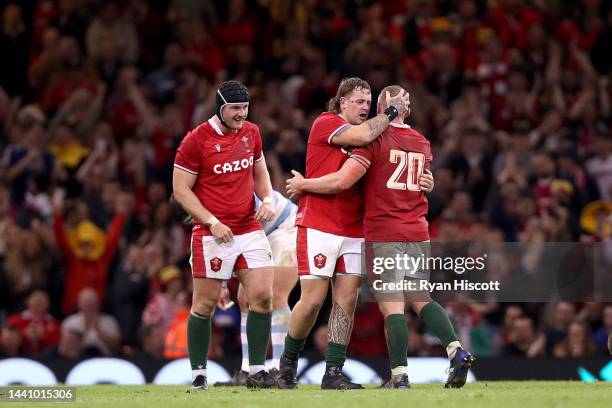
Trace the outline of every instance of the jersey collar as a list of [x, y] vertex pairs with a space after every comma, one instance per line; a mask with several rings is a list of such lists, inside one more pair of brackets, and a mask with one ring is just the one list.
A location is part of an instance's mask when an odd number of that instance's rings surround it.
[[388, 124], [394, 127], [401, 128], [411, 128], [411, 126], [406, 124], [400, 124], [393, 122], [391, 122]]
[[225, 135], [223, 133], [215, 121], [213, 115], [208, 121], [208, 122], [216, 132], [218, 135], [223, 136]]

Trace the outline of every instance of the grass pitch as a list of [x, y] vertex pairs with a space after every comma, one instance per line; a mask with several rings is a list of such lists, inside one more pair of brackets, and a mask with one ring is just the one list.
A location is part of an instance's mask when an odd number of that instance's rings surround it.
[[[463, 389], [445, 390], [441, 384], [414, 384], [411, 390], [380, 390], [371, 385], [362, 391], [321, 391], [316, 385], [301, 385], [299, 390], [248, 390], [242, 387], [212, 387], [207, 391], [194, 394], [188, 393], [188, 386], [125, 386], [103, 385], [76, 388], [76, 402], [64, 404], [70, 407], [111, 407], [115, 408], [132, 407], [153, 408], [180, 407], [277, 408], [326, 407], [330, 408], [395, 407], [464, 407], [468, 408], [483, 407], [503, 408], [508, 407], [584, 407], [591, 408], [612, 406], [612, 383], [552, 382], [486, 382], [468, 383]], [[57, 407], [59, 404], [38, 403], [26, 405], [37, 407]], [[3, 405], [17, 408], [26, 404], [10, 403]]]

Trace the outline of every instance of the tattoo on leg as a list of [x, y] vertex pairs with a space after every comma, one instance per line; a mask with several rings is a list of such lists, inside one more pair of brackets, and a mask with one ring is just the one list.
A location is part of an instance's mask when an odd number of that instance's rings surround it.
[[353, 315], [348, 314], [334, 301], [328, 323], [328, 341], [338, 344], [344, 345], [348, 345], [352, 331], [353, 325]]
[[370, 139], [373, 140], [377, 137], [385, 130], [389, 123], [388, 117], [384, 114], [380, 114], [375, 117], [370, 119], [366, 123], [368, 124], [370, 131]]

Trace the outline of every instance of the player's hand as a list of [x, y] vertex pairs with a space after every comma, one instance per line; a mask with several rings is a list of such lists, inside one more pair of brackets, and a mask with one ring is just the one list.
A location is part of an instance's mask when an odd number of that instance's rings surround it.
[[230, 300], [230, 296], [229, 289], [226, 287], [222, 287], [221, 290], [218, 302], [218, 305], [221, 309], [226, 310], [230, 308], [233, 304], [234, 303]]
[[262, 202], [256, 213], [255, 218], [257, 222], [265, 221], [263, 222], [271, 221], [275, 215], [275, 212], [272, 203], [266, 203]]
[[395, 96], [391, 97], [389, 92], [386, 92], [385, 98], [386, 100], [387, 106], [394, 106], [398, 111], [400, 115], [407, 111], [409, 111], [410, 107], [409, 93], [404, 90], [403, 89], [400, 93]]
[[229, 243], [233, 238], [233, 234], [229, 227], [228, 228], [224, 223], [219, 222], [210, 228], [211, 232], [216, 239], [223, 243]]
[[430, 170], [426, 169], [424, 173], [420, 176], [419, 180], [419, 184], [421, 188], [421, 190], [428, 193], [432, 191], [434, 187], [434, 180], [433, 175]]
[[286, 188], [288, 196], [293, 199], [297, 197], [303, 193], [302, 186], [302, 182], [305, 178], [298, 172], [292, 169], [291, 173], [295, 176], [286, 181]]

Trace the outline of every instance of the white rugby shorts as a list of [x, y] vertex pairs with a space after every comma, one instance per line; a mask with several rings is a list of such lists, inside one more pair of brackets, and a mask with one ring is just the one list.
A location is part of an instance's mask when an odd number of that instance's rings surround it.
[[298, 269], [298, 274], [301, 279], [320, 278], [329, 278], [333, 277], [335, 273], [342, 274], [361, 275], [361, 248], [364, 238], [357, 238], [340, 236], [305, 227], [298, 226], [296, 247], [297, 251]]
[[272, 252], [272, 257], [274, 266], [289, 267], [294, 267], [297, 265], [296, 246], [297, 227], [295, 225], [295, 216], [291, 216], [281, 223], [278, 228], [270, 233], [268, 237]]
[[235, 235], [230, 243], [221, 243], [213, 236], [205, 236], [198, 234], [192, 234], [190, 263], [192, 270], [193, 278], [209, 278], [225, 280], [230, 279], [234, 270], [247, 269], [273, 266], [272, 259], [272, 252], [267, 238], [263, 230], [259, 230], [239, 235]]

